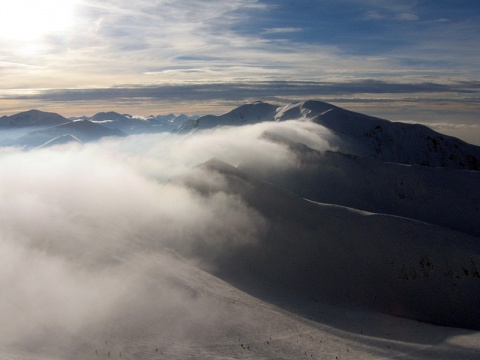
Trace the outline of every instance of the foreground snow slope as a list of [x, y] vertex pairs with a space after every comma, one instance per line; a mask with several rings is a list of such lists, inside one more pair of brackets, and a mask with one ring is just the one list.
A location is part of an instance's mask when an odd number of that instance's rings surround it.
[[415, 165], [409, 166], [392, 163], [386, 163], [376, 159], [330, 151], [321, 152], [277, 134], [267, 133], [262, 136], [267, 140], [286, 146], [296, 157], [295, 167], [280, 167], [263, 162], [260, 167], [256, 161], [246, 161], [239, 165], [239, 168], [256, 177], [293, 192], [304, 198], [320, 202], [336, 204], [373, 212], [402, 216], [458, 230], [480, 238], [480, 172], [454, 170], [446, 168], [435, 168]]
[[[143, 229], [123, 218], [112, 224], [91, 214], [68, 216], [69, 226], [55, 228], [54, 232], [69, 233], [72, 227], [88, 230], [91, 223], [97, 239], [74, 233], [79, 238], [39, 239], [27, 249], [23, 240], [13, 244], [1, 238], [1, 261], [9, 264], [9, 273], [2, 273], [1, 282], [9, 285], [0, 300], [0, 317], [8, 327], [1, 329], [0, 357], [8, 359], [216, 359], [296, 359], [300, 358], [363, 359], [476, 359], [480, 354], [480, 332], [441, 326], [393, 316], [398, 315], [448, 325], [478, 327], [478, 239], [449, 230], [401, 218], [362, 212], [342, 207], [308, 202], [266, 183], [254, 179], [227, 164], [213, 159], [177, 181], [188, 183], [206, 202], [231, 196], [248, 204], [251, 213], [261, 217], [264, 225], [251, 241], [238, 242], [233, 236], [247, 230], [238, 225], [225, 230], [224, 246], [195, 235], [202, 233], [201, 226], [216, 226], [211, 223], [195, 225], [191, 246], [176, 242], [161, 242], [162, 233], [170, 229], [153, 227], [154, 233], [146, 231], [153, 224], [146, 222]], [[20, 279], [18, 283], [7, 282], [9, 277]], [[82, 252], [74, 257], [76, 247]]]
[[[92, 314], [87, 314], [88, 322], [80, 327], [71, 329], [70, 316], [57, 323], [50, 321], [48, 316], [31, 317], [34, 314], [17, 314], [23, 317], [23, 333], [11, 343], [7, 337], [0, 339], [0, 358], [7, 359], [58, 360], [69, 359], [80, 360], [113, 358], [118, 359], [295, 359], [303, 358], [318, 359], [394, 359], [398, 358], [431, 359], [476, 359], [480, 353], [480, 334], [472, 331], [430, 325], [425, 323], [328, 305], [314, 303], [316, 310], [311, 310], [311, 304], [304, 304], [311, 317], [322, 318], [322, 322], [299, 316], [251, 296], [189, 264], [185, 260], [166, 252], [156, 251], [149, 254], [137, 250], [134, 256], [114, 260], [116, 266], [110, 269], [110, 275], [117, 273], [120, 291], [109, 308], [91, 306]], [[73, 302], [69, 310], [74, 312], [83, 310], [79, 302]], [[100, 297], [97, 304], [101, 305], [106, 299]], [[49, 279], [38, 279], [46, 285]], [[56, 317], [55, 311], [51, 311], [50, 317]], [[112, 295], [105, 291], [107, 299]]]
[[220, 276], [259, 295], [294, 301], [310, 299], [314, 301], [352, 304], [372, 310], [448, 326], [480, 328], [480, 271], [480, 244], [477, 238], [449, 229], [404, 218], [363, 212], [342, 207], [309, 202], [266, 183], [254, 179], [235, 168], [213, 159], [205, 165], [209, 169], [220, 172], [226, 180], [226, 184], [217, 189], [208, 188], [201, 190], [206, 192], [225, 191], [238, 195], [267, 220], [268, 225], [255, 244], [232, 245], [213, 262]]

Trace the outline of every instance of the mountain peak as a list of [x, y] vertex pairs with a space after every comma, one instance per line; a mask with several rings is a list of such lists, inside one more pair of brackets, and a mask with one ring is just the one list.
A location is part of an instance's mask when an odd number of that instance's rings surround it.
[[41, 111], [36, 109], [32, 109], [27, 111], [22, 112], [9, 116], [5, 116], [0, 119], [0, 126], [7, 127], [25, 127], [48, 126], [54, 126], [62, 124], [70, 121], [57, 113], [47, 112]]
[[96, 121], [115, 120], [123, 119], [127, 118], [126, 116], [113, 111], [108, 111], [110, 112], [100, 112], [94, 115], [91, 119], [92, 120]]

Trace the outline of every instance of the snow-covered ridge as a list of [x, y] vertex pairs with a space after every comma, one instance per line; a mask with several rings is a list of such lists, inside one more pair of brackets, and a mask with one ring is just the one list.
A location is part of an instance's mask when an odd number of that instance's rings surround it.
[[[240, 246], [225, 252], [225, 259], [218, 255], [214, 263], [219, 276], [262, 297], [268, 298], [274, 294], [294, 302], [296, 297], [360, 306], [372, 310], [444, 325], [480, 328], [480, 310], [476, 305], [480, 299], [480, 257], [478, 239], [443, 227], [430, 225], [402, 217], [354, 211], [344, 207], [309, 202], [270, 184], [251, 177], [238, 169], [215, 159], [202, 165], [203, 169], [220, 173], [226, 181], [217, 191], [225, 191], [239, 196], [250, 206], [267, 219], [270, 225], [254, 244]], [[449, 292], [453, 287], [457, 290], [453, 293]], [[440, 294], [445, 294], [446, 298], [439, 298]]]
[[69, 121], [61, 115], [55, 113], [45, 112], [37, 110], [30, 110], [13, 115], [0, 117], [0, 128], [5, 127], [7, 128], [10, 127], [16, 128], [21, 127], [50, 126], [60, 125]]
[[[342, 140], [337, 146], [337, 150], [343, 153], [372, 158], [385, 162], [432, 167], [445, 167], [464, 170], [480, 171], [480, 147], [468, 144], [456, 138], [441, 134], [423, 125], [394, 122], [350, 111], [321, 101], [307, 100], [282, 106], [270, 104], [259, 101], [242, 105], [222, 115], [208, 115], [200, 117], [176, 116], [172, 114], [145, 117], [140, 117], [112, 112], [102, 112], [90, 117], [81, 117], [82, 120], [88, 120], [107, 128], [121, 131], [126, 134], [133, 134], [165, 132], [183, 134], [225, 126], [239, 126], [264, 122], [276, 122], [292, 120], [313, 122], [330, 130]], [[45, 113], [35, 110], [0, 118], [0, 127], [28, 129], [29, 125], [48, 127], [53, 122], [55, 126], [69, 121], [57, 114]], [[4, 142], [5, 146], [21, 142]], [[2, 137], [7, 137], [7, 133], [3, 132]]]
[[102, 138], [116, 136], [127, 136], [119, 130], [111, 129], [99, 125], [87, 120], [77, 120], [52, 127], [49, 127], [33, 131], [19, 137], [11, 141], [10, 145], [31, 148], [40, 148], [72, 142], [81, 142], [79, 143], [96, 141]]
[[372, 212], [406, 217], [455, 229], [480, 238], [480, 206], [480, 172], [454, 170], [446, 168], [435, 168], [417, 165], [411, 166], [381, 161], [375, 158], [355, 156], [333, 151], [320, 152], [276, 134], [267, 133], [263, 136], [270, 141], [286, 145], [296, 156], [297, 161], [296, 166], [279, 168], [269, 164], [258, 165], [253, 161], [245, 161], [237, 166], [247, 173], [295, 193], [302, 197], [319, 202], [341, 205]]

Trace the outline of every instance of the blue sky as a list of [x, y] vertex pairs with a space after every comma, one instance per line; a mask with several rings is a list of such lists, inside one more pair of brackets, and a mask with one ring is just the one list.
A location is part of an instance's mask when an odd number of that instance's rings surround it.
[[271, 0], [186, 0], [1, 0], [0, 9], [0, 113], [9, 114], [34, 107], [69, 115], [92, 114], [98, 111], [113, 110], [144, 115], [169, 112], [218, 113], [248, 101], [261, 100], [281, 103], [306, 98], [316, 98], [354, 110], [394, 120], [426, 122], [447, 128], [479, 133], [480, 53], [480, 2], [476, 0], [334, 0], [275, 1]]

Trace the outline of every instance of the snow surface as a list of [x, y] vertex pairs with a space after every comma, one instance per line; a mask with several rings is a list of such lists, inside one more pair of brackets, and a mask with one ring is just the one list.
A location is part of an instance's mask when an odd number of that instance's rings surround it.
[[[1, 359], [306, 359], [480, 359], [480, 174], [477, 170], [479, 148], [419, 126], [395, 123], [355, 113], [321, 102], [312, 100], [280, 106], [258, 102], [244, 105], [224, 115], [196, 118], [170, 116], [141, 118], [105, 112], [94, 122], [84, 119], [55, 126], [39, 126], [9, 142], [37, 148], [29, 152], [3, 148], [0, 153], [0, 282], [0, 300], [0, 355]], [[158, 134], [119, 136], [122, 129]], [[165, 127], [179, 134], [151, 130]]]
[[51, 126], [60, 125], [69, 121], [69, 120], [60, 115], [55, 113], [45, 112], [37, 110], [31, 110], [23, 112], [10, 116], [6, 116], [0, 117], [0, 127], [11, 127], [16, 128], [20, 127]]
[[119, 136], [125, 136], [125, 134], [119, 130], [110, 129], [86, 120], [78, 120], [60, 125], [30, 132], [13, 140], [10, 145], [31, 148], [44, 147], [51, 143], [53, 145], [58, 143], [54, 140], [60, 137], [64, 140], [68, 140], [84, 142], [96, 141], [104, 137]]
[[152, 133], [165, 132], [173, 132], [180, 126], [186, 122], [193, 119], [183, 114], [176, 116], [173, 114], [166, 115], [150, 116], [146, 118], [127, 114], [121, 114], [114, 112], [102, 112], [93, 116], [90, 120], [95, 123], [103, 125], [108, 128], [113, 129], [118, 129], [128, 134]]
[[[328, 129], [342, 140], [335, 144], [337, 150], [343, 153], [372, 158], [385, 162], [434, 167], [445, 167], [463, 170], [480, 170], [480, 147], [468, 144], [458, 139], [438, 133], [425, 126], [416, 124], [397, 123], [346, 110], [324, 102], [313, 100], [308, 100], [283, 106], [273, 105], [259, 101], [243, 105], [222, 115], [207, 115], [199, 118], [182, 115], [176, 116], [172, 114], [166, 115], [150, 116], [146, 118], [113, 112], [101, 112], [90, 118], [82, 117], [78, 119], [93, 122], [108, 129], [119, 130], [125, 134], [159, 133], [163, 132], [185, 134], [226, 126], [239, 126], [264, 122], [273, 122], [294, 120], [314, 122]], [[57, 114], [47, 113], [36, 110], [31, 110], [27, 112], [0, 118], [0, 129], [4, 123], [9, 129], [35, 125], [45, 128], [30, 130], [47, 130], [51, 121], [62, 122], [69, 121]], [[0, 135], [0, 141], [7, 146], [16, 145], [12, 138], [19, 137], [4, 131]], [[44, 141], [46, 143], [59, 135], [52, 134], [53, 137]], [[91, 138], [99, 136], [91, 134]]]
[[250, 174], [293, 192], [304, 198], [325, 203], [332, 203], [372, 212], [402, 216], [458, 230], [480, 238], [480, 172], [454, 170], [446, 168], [435, 168], [416, 165], [408, 166], [401, 164], [383, 162], [376, 158], [365, 157], [333, 151], [319, 152], [303, 144], [292, 141], [276, 134], [267, 133], [263, 135], [266, 139], [286, 145], [296, 156], [297, 162], [295, 166], [286, 168], [264, 163], [259, 166], [255, 161], [244, 162], [238, 167]]

